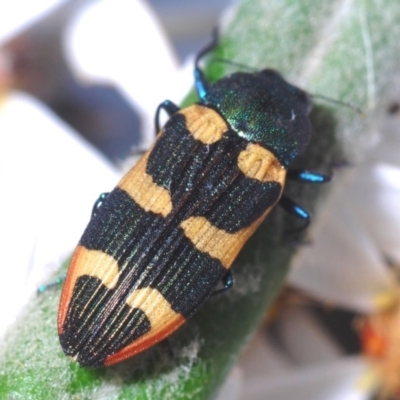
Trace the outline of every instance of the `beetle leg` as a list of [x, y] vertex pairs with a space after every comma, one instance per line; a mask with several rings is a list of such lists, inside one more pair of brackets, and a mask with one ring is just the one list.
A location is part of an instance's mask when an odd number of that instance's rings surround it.
[[170, 117], [174, 114], [180, 110], [180, 108], [170, 100], [166, 100], [160, 104], [157, 108], [155, 115], [155, 123], [156, 133], [157, 135], [161, 128], [160, 119], [160, 114], [161, 110], [165, 110], [169, 117]]
[[293, 169], [289, 169], [287, 173], [287, 177], [288, 179], [300, 182], [309, 183], [314, 183], [319, 184], [323, 183], [328, 182], [331, 180], [331, 176], [317, 172], [307, 170]]
[[99, 198], [96, 200], [94, 204], [92, 209], [91, 218], [95, 217], [97, 211], [102, 205], [107, 197], [108, 197], [109, 193], [110, 192], [105, 192], [101, 194], [100, 194]]
[[283, 209], [293, 216], [302, 220], [303, 222], [302, 226], [286, 233], [292, 234], [301, 231], [307, 228], [310, 223], [310, 215], [306, 210], [291, 199], [284, 195], [282, 195], [279, 201], [279, 205], [283, 207]]
[[51, 283], [42, 285], [37, 288], [37, 294], [39, 295], [45, 292], [50, 289], [50, 290], [58, 286], [64, 282], [66, 278], [66, 276], [65, 274], [57, 278], [52, 282]]
[[212, 296], [218, 295], [227, 291], [233, 287], [234, 283], [234, 278], [233, 273], [231, 269], [228, 269], [224, 276], [222, 278], [222, 283], [223, 287], [220, 289], [215, 290], [211, 295]]
[[[37, 292], [38, 294], [42, 294], [48, 290], [58, 286], [64, 282], [66, 278], [66, 274], [57, 278], [52, 282], [51, 283], [42, 285], [38, 287]], [[95, 216], [97, 211], [101, 206], [110, 193], [107, 192], [103, 192], [95, 202], [92, 209], [91, 218]]]
[[[306, 210], [291, 199], [284, 195], [283, 194], [279, 202], [279, 203], [287, 212], [295, 217], [300, 219], [303, 221], [303, 225], [296, 229], [292, 230], [286, 233], [292, 234], [304, 230], [310, 223], [310, 215]], [[305, 183], [320, 184], [328, 182], [331, 180], [331, 176], [329, 175], [313, 171], [298, 169], [289, 169], [287, 173], [287, 178], [294, 181]]]

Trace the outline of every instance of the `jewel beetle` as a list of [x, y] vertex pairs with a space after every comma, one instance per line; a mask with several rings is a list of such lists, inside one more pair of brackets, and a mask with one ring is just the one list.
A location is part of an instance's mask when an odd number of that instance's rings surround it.
[[[200, 60], [218, 43], [217, 37], [197, 55], [194, 69], [195, 83], [199, 101], [183, 110], [167, 99], [157, 108], [156, 115], [157, 138], [154, 144], [109, 194], [103, 194], [94, 206], [91, 219], [74, 253], [61, 296], [58, 319], [60, 342], [65, 354], [83, 366], [97, 367], [115, 364], [144, 350], [163, 340], [180, 327], [212, 294], [229, 289], [233, 284], [231, 264], [245, 243], [277, 203], [307, 223], [310, 217], [304, 209], [282, 194], [286, 178], [315, 183], [327, 181], [327, 177], [319, 173], [288, 169], [291, 163], [307, 147], [311, 132], [309, 117], [312, 102], [306, 92], [288, 83], [275, 70], [267, 69], [256, 72], [236, 72], [213, 83], [208, 82], [199, 66]], [[162, 109], [170, 118], [161, 130], [159, 120]], [[215, 289], [221, 281], [224, 288]]]

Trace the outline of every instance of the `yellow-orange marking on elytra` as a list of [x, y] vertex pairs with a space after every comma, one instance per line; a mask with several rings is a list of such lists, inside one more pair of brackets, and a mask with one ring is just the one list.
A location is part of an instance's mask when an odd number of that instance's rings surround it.
[[152, 179], [151, 175], [147, 174], [146, 169], [147, 162], [150, 150], [138, 162], [122, 179], [118, 184], [118, 187], [128, 193], [131, 198], [142, 208], [146, 211], [150, 211], [165, 217], [172, 211], [172, 201], [169, 191], [163, 187], [156, 184]]
[[176, 312], [171, 308], [170, 304], [158, 290], [149, 287], [134, 290], [127, 298], [126, 303], [133, 309], [137, 308], [144, 312], [150, 323], [151, 329], [146, 333], [118, 352], [110, 356], [105, 360], [104, 365], [111, 365], [121, 361], [126, 358], [138, 353], [150, 347], [164, 339], [181, 326], [186, 320], [180, 313]]
[[147, 288], [136, 289], [127, 297], [126, 302], [131, 308], [138, 308], [145, 313], [151, 324], [151, 329], [159, 330], [165, 323], [165, 321], [177, 319], [175, 318], [182, 316], [171, 308], [170, 304], [157, 289], [146, 287]]
[[59, 331], [62, 331], [62, 327], [67, 313], [69, 304], [77, 279], [83, 275], [94, 277], [98, 279], [109, 289], [113, 289], [117, 284], [119, 276], [119, 270], [117, 261], [111, 256], [99, 250], [90, 250], [83, 246], [78, 246], [75, 251], [71, 261], [67, 277], [63, 288], [59, 311], [58, 322]]
[[262, 182], [275, 181], [279, 183], [283, 186], [286, 178], [286, 170], [279, 162], [273, 153], [259, 145], [249, 143], [245, 150], [241, 151], [238, 157], [238, 168], [248, 177]]
[[196, 104], [178, 112], [185, 116], [186, 123], [186, 127], [195, 139], [200, 141], [204, 144], [212, 144], [220, 140], [229, 129], [228, 125], [218, 113], [212, 109], [201, 105]]
[[272, 205], [264, 213], [264, 214], [249, 226], [240, 230], [235, 233], [230, 233], [222, 229], [217, 228], [204, 217], [200, 216], [194, 217], [190, 217], [182, 222], [180, 226], [183, 230], [185, 235], [199, 251], [207, 253], [212, 257], [218, 259], [224, 268], [229, 268], [245, 243], [265, 218], [273, 207]]

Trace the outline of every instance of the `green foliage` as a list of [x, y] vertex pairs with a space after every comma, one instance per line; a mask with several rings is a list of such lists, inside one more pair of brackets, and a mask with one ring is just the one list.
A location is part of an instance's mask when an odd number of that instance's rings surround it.
[[[225, 295], [211, 299], [186, 326], [172, 336], [171, 341], [174, 357], [170, 358], [166, 350], [160, 345], [118, 366], [96, 370], [82, 369], [65, 358], [58, 343], [56, 324], [59, 290], [49, 291], [35, 299], [6, 340], [0, 362], [0, 399], [174, 399], [207, 399], [212, 398], [245, 344], [259, 324], [280, 288], [290, 263], [294, 250], [282, 242], [282, 232], [288, 228], [288, 219], [276, 209], [246, 246], [233, 266], [236, 279], [236, 286]], [[400, 3], [396, 0], [387, 0], [384, 5], [379, 0], [364, 0], [321, 2], [309, 0], [247, 0], [240, 3], [223, 28], [217, 56], [257, 68], [273, 68], [278, 70], [291, 82], [299, 85], [310, 92], [353, 103], [367, 112], [375, 105], [400, 63]], [[371, 141], [367, 121], [350, 109], [324, 102], [325, 108], [317, 106], [312, 115], [315, 133], [312, 145], [300, 163], [304, 166], [318, 168], [335, 159], [360, 159]], [[289, 189], [298, 203], [314, 209], [321, 200], [320, 190], [306, 185], [294, 185]], [[238, 68], [230, 63], [211, 62], [207, 74], [214, 79]]]

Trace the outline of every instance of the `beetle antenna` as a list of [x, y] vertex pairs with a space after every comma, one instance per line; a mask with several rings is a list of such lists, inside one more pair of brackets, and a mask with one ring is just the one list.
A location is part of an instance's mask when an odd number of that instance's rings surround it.
[[361, 117], [365, 117], [365, 113], [358, 107], [350, 103], [339, 100], [326, 96], [319, 94], [309, 94], [312, 98], [316, 98], [324, 101], [329, 103], [336, 104], [336, 105], [348, 108], [358, 113]]
[[217, 62], [226, 64], [240, 68], [254, 73], [258, 71], [259, 70], [255, 68], [241, 63], [226, 59], [218, 57], [211, 59], [212, 62]]
[[[320, 99], [329, 103], [332, 103], [340, 106], [349, 108], [358, 113], [361, 117], [365, 117], [365, 113], [358, 107], [350, 103], [339, 100], [334, 99], [327, 96], [322, 95], [318, 94], [312, 94], [308, 93], [310, 97]], [[211, 62], [215, 62], [227, 64], [236, 67], [246, 70], [253, 73], [258, 72], [258, 69], [245, 64], [244, 64], [223, 58], [217, 57], [211, 60]]]
[[199, 65], [200, 60], [208, 53], [216, 47], [218, 43], [218, 30], [214, 28], [211, 42], [202, 49], [198, 54], [195, 60], [195, 66], [194, 73], [196, 90], [199, 98], [203, 101], [206, 101], [208, 86], [209, 85], [206, 79], [202, 70]]
[[219, 37], [217, 28], [215, 28], [212, 33], [212, 37], [211, 42], [206, 45], [197, 55], [195, 59], [195, 69], [200, 69], [199, 64], [199, 63], [204, 56], [211, 51], [217, 47], [218, 43], [218, 39]]

